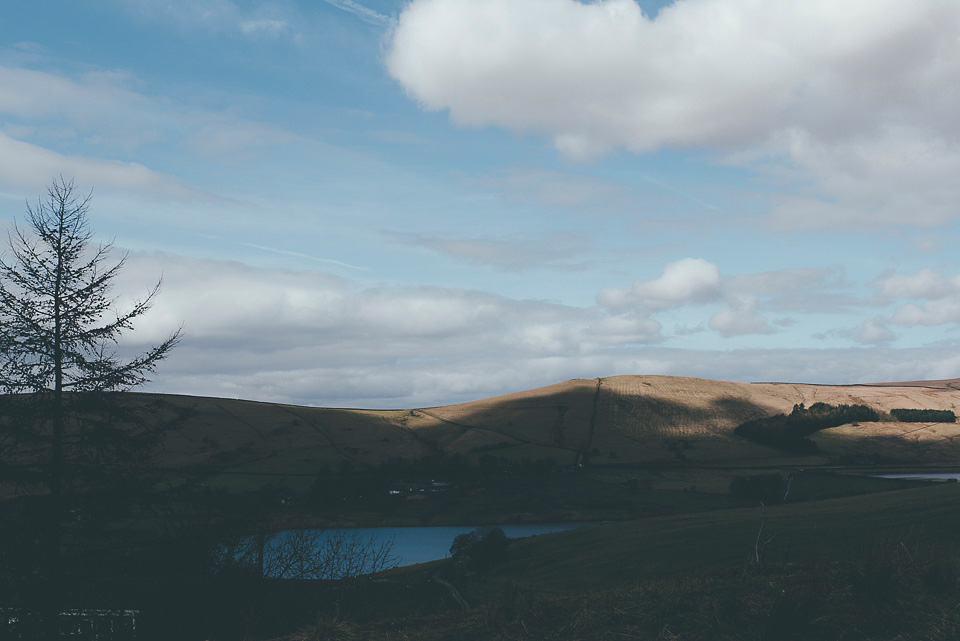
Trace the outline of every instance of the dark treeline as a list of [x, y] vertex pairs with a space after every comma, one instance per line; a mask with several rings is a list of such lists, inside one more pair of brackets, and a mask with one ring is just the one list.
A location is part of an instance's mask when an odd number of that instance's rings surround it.
[[873, 409], [865, 405], [841, 405], [835, 406], [819, 402], [806, 409], [802, 403], [795, 405], [790, 415], [782, 414], [751, 420], [741, 424], [734, 430], [735, 434], [765, 445], [769, 445], [790, 452], [800, 454], [815, 454], [818, 450], [816, 444], [807, 437], [820, 430], [856, 422], [874, 422], [880, 420], [879, 414]]
[[950, 410], [918, 409], [901, 409], [892, 409], [890, 413], [895, 420], [903, 422], [928, 422], [951, 423], [956, 421], [956, 417], [954, 412]]

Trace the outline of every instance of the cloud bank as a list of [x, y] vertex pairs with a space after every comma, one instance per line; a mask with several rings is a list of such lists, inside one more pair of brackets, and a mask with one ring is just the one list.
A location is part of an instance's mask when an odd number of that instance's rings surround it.
[[[950, 377], [960, 364], [954, 350], [937, 345], [907, 349], [883, 347], [893, 336], [887, 326], [899, 323], [865, 309], [871, 316], [845, 337], [848, 344], [867, 343], [873, 348], [680, 349], [670, 346], [657, 315], [688, 305], [701, 305], [706, 328], [727, 338], [774, 332], [777, 322], [768, 318], [777, 304], [776, 284], [793, 283], [800, 295], [833, 282], [820, 273], [775, 272], [723, 277], [717, 265], [696, 258], [667, 265], [659, 278], [622, 290], [638, 304], [617, 309], [584, 308], [455, 288], [366, 286], [321, 272], [253, 268], [245, 264], [161, 254], [133, 253], [116, 287], [125, 294], [120, 304], [146, 292], [161, 272], [165, 283], [155, 306], [123, 344], [131, 353], [163, 340], [177, 326], [184, 325], [184, 342], [159, 369], [150, 390], [340, 407], [421, 407], [482, 398], [574, 378], [631, 374], [664, 374], [748, 381], [757, 379], [828, 383], [845, 383]], [[876, 287], [916, 293], [941, 293], [924, 285], [897, 285], [905, 279], [890, 276]], [[686, 280], [686, 300], [664, 295], [663, 283]], [[960, 300], [960, 287], [944, 295]], [[660, 311], [644, 309], [639, 304], [652, 302]]]
[[436, 404], [458, 398], [509, 391], [530, 386], [530, 380], [548, 382], [573, 377], [581, 366], [593, 371], [609, 350], [661, 341], [660, 324], [643, 314], [629, 312], [611, 313], [534, 300], [518, 300], [477, 291], [434, 287], [365, 287], [321, 272], [259, 269], [236, 263], [164, 255], [133, 253], [116, 289], [134, 295], [145, 292], [157, 274], [163, 273], [164, 286], [155, 306], [131, 334], [128, 349], [140, 349], [160, 341], [182, 323], [185, 340], [162, 370], [156, 387], [173, 392], [241, 397], [314, 404], [395, 406]]

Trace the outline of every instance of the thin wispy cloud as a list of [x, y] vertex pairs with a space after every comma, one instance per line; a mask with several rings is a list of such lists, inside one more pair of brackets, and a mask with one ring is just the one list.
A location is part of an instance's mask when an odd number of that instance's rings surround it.
[[264, 251], [293, 257], [306, 259], [315, 262], [335, 265], [351, 269], [363, 271], [369, 271], [370, 268], [354, 265], [333, 259], [317, 257], [298, 252], [245, 242], [239, 242], [238, 245]]
[[260, 19], [258, 20], [243, 20], [240, 24], [241, 31], [245, 34], [250, 34], [263, 33], [271, 35], [278, 35], [286, 31], [289, 26], [285, 20], [269, 19]]
[[350, 0], [324, 0], [329, 4], [337, 8], [350, 13], [368, 23], [380, 26], [388, 26], [391, 22], [391, 18], [370, 8]]
[[640, 173], [640, 177], [646, 181], [655, 185], [668, 192], [686, 199], [706, 209], [720, 212], [720, 208], [705, 201], [691, 195], [649, 175]]

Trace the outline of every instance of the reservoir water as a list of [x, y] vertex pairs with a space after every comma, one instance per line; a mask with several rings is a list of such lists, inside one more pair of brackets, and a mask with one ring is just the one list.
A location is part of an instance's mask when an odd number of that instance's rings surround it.
[[[318, 531], [320, 544], [327, 538], [345, 535], [351, 538], [356, 537], [361, 540], [392, 544], [391, 556], [395, 559], [397, 567], [448, 558], [451, 545], [456, 536], [473, 531], [478, 526], [409, 526], [404, 527], [348, 528], [341, 529], [335, 528]], [[509, 538], [521, 538], [574, 529], [596, 524], [600, 522], [569, 522], [561, 523], [509, 525], [498, 525]], [[292, 531], [279, 533], [277, 538], [281, 540]]]

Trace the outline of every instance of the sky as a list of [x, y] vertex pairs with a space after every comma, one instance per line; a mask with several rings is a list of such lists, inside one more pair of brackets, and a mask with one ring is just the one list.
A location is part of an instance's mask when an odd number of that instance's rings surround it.
[[578, 378], [638, 374], [834, 384], [960, 377], [960, 54], [960, 4], [951, 0], [641, 0], [5, 0], [0, 17], [0, 228], [14, 224], [59, 175], [92, 193], [89, 217], [96, 238], [128, 256], [115, 290], [120, 307], [143, 295], [162, 276], [162, 293], [121, 346], [129, 354], [156, 344], [182, 325], [184, 340], [158, 368], [148, 391], [339, 407], [406, 408], [456, 403]]

